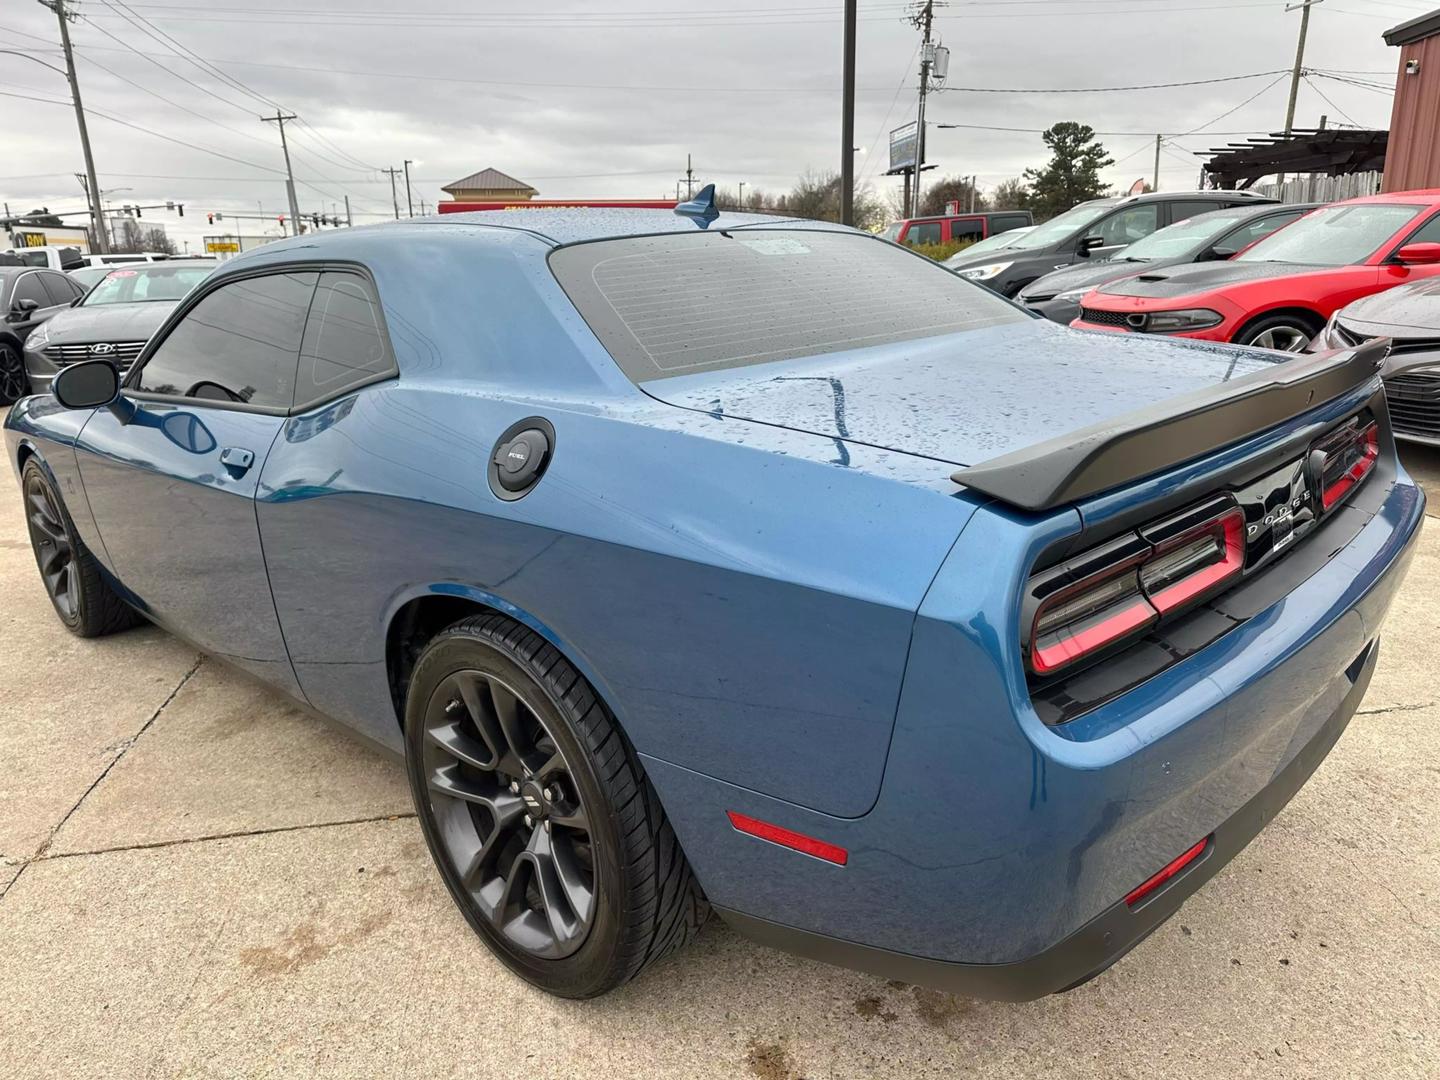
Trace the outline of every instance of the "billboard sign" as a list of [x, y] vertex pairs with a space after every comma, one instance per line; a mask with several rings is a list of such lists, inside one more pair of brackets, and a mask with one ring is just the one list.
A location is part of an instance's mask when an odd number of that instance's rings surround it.
[[889, 171], [893, 173], [908, 169], [914, 169], [918, 160], [918, 124], [914, 121], [890, 131]]

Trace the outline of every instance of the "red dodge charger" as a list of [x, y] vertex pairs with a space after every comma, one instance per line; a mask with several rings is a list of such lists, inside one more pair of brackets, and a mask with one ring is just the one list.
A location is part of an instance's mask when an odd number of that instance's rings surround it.
[[1398, 285], [1440, 275], [1440, 189], [1427, 189], [1352, 199], [1322, 207], [1261, 240], [1228, 261], [1171, 266], [1110, 282], [1088, 293], [1081, 301], [1081, 314], [1071, 325], [1079, 328], [1161, 334], [1295, 351], [1302, 350], [1335, 310], [1356, 299]]

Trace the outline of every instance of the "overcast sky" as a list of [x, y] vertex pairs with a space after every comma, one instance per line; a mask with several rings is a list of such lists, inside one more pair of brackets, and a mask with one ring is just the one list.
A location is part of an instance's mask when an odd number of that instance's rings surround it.
[[[276, 127], [256, 118], [277, 103], [303, 120], [288, 126], [303, 212], [329, 211], [349, 194], [357, 225], [392, 214], [387, 168], [410, 158], [413, 200], [434, 205], [442, 185], [489, 165], [534, 184], [544, 197], [672, 195], [690, 153], [699, 180], [781, 190], [803, 172], [839, 168], [841, 3], [816, 0], [736, 0], [735, 5], [659, 1], [383, 0], [81, 0], [72, 30], [101, 187], [115, 203], [181, 201], [187, 216], [146, 213], [197, 249], [208, 211], [284, 212], [283, 166]], [[1033, 91], [1184, 82], [1287, 70], [1293, 62], [1300, 12], [1286, 13], [1284, 0], [954, 0], [937, 8], [936, 37], [951, 50], [949, 89], [931, 98], [931, 122], [1039, 130], [1058, 120], [1079, 120], [1109, 134], [1102, 139], [1118, 162], [1105, 177], [1119, 187], [1152, 173], [1154, 131], [1169, 132], [1161, 159], [1161, 188], [1194, 188], [1199, 165], [1189, 152], [1282, 127], [1289, 81], [1286, 74], [1159, 89], [1080, 93], [977, 93], [962, 88]], [[887, 130], [915, 116], [918, 37], [901, 2], [861, 0], [858, 44], [857, 173], [883, 193], [900, 181], [884, 178]], [[69, 106], [0, 95], [5, 140], [0, 193], [13, 209], [79, 210], [84, 204], [74, 173], [83, 169], [74, 116]], [[1399, 54], [1381, 41], [1382, 31], [1434, 8], [1421, 0], [1323, 0], [1313, 11], [1305, 66], [1391, 86]], [[1046, 159], [1038, 133], [957, 129], [930, 132], [931, 177], [972, 172], [988, 187]], [[1329, 77], [1300, 87], [1296, 122], [1388, 127], [1390, 93]], [[6, 0], [0, 7], [0, 47], [59, 65], [57, 18], [35, 0]], [[0, 53], [0, 94], [68, 100], [63, 78], [26, 58]]]

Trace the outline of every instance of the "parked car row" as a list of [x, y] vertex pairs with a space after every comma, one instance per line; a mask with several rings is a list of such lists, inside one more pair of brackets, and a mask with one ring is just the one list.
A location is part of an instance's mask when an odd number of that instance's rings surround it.
[[[219, 265], [212, 260], [147, 261], [64, 273], [25, 266], [0, 266], [0, 309], [7, 313], [0, 327], [0, 405], [6, 405], [31, 392], [46, 392], [54, 375], [65, 366], [81, 360], [103, 357], [113, 360], [123, 373], [175, 304]], [[81, 274], [92, 276], [98, 271], [98, 279], [91, 285]]]

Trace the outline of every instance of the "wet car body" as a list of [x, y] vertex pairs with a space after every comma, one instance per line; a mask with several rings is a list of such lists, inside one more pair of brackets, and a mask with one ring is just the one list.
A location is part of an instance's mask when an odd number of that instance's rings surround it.
[[[1424, 497], [1397, 462], [1373, 347], [1281, 363], [1277, 355], [1198, 343], [1079, 334], [1034, 318], [914, 254], [835, 226], [751, 216], [533, 211], [455, 215], [272, 244], [230, 262], [174, 312], [109, 406], [66, 410], [50, 397], [28, 397], [6, 421], [7, 452], [18, 468], [39, 460], [61, 490], [85, 493], [74, 523], [119, 589], [151, 618], [391, 751], [402, 748], [400, 634], [419, 610], [503, 612], [570, 661], [624, 730], [709, 902], [746, 935], [799, 953], [983, 997], [1030, 999], [1090, 978], [1138, 943], [1250, 840], [1318, 765], [1357, 707], [1378, 656], [1378, 634], [1422, 521]], [[361, 381], [276, 406], [147, 386], [147, 369], [205, 299], [254, 281], [329, 274], [363, 277], [383, 313], [384, 361]], [[1225, 543], [1204, 548], [1233, 588], [1202, 595], [1082, 659], [1040, 669], [1048, 632], [1034, 605], [1108, 574], [1117, 544], [1145, 564], [1194, 525], [1209, 545], [1219, 500]], [[496, 486], [511, 431], [543, 423], [550, 433], [545, 469], [523, 491]], [[1328, 505], [1304, 466], [1318, 445], [1365, 460], [1368, 473]], [[869, 303], [893, 274], [910, 309]], [[1065, 653], [1090, 631], [1065, 622], [1054, 646]], [[791, 303], [765, 307], [781, 280], [799, 290]], [[1265, 517], [1277, 494], [1299, 523]], [[1254, 528], [1243, 544], [1232, 531], [1238, 513]]]

